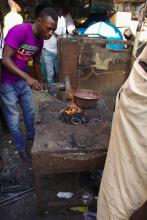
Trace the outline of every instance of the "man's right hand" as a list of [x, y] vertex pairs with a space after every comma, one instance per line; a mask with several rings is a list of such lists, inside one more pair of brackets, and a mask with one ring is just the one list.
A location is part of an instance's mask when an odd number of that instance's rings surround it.
[[42, 89], [42, 85], [40, 84], [38, 80], [33, 79], [33, 78], [30, 77], [26, 80], [30, 87], [34, 90], [41, 90]]

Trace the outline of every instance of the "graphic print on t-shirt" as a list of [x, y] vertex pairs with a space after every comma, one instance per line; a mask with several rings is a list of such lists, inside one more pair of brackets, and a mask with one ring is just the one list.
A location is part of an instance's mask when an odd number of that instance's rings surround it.
[[22, 44], [18, 49], [16, 54], [16, 58], [25, 62], [32, 60], [33, 55], [39, 50], [39, 48], [31, 45], [26, 44]]

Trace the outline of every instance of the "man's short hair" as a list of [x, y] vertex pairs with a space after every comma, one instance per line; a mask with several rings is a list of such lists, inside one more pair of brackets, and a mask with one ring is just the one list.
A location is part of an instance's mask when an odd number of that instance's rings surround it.
[[58, 21], [58, 15], [57, 11], [53, 8], [49, 7], [47, 7], [43, 9], [40, 13], [38, 17], [43, 18], [49, 16], [56, 22]]

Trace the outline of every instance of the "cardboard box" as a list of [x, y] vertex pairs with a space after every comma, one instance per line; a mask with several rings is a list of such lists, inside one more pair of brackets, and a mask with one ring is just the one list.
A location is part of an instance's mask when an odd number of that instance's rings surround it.
[[131, 20], [130, 27], [131, 30], [134, 36], [136, 35], [136, 30], [138, 25], [138, 21], [134, 20]]
[[110, 18], [110, 22], [115, 25], [117, 26], [115, 27], [126, 27], [130, 26], [131, 22], [131, 12], [117, 12]]

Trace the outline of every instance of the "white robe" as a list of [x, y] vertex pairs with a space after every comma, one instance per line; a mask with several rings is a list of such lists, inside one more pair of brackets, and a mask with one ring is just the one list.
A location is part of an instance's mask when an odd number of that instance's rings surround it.
[[115, 111], [113, 117], [112, 128], [107, 157], [99, 193], [97, 207], [97, 220], [128, 220], [132, 213], [144, 203], [147, 199], [147, 74], [138, 62], [140, 58], [147, 62], [147, 45], [141, 54], [134, 63], [132, 70], [128, 78], [119, 91], [117, 97]]

